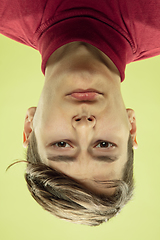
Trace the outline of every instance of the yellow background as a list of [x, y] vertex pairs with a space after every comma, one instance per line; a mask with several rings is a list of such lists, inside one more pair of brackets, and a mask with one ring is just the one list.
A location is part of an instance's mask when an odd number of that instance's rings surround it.
[[5, 172], [7, 166], [16, 160], [25, 158], [25, 151], [22, 146], [22, 134], [24, 118], [27, 108], [37, 105], [44, 81], [44, 77], [40, 70], [41, 60], [40, 54], [35, 50], [15, 42], [3, 36], [0, 36], [0, 240], [26, 240], [30, 239], [39, 240], [63, 240], [61, 239], [70, 240], [95, 240], [99, 239], [114, 240], [140, 240], [160, 240], [160, 234], [160, 158], [160, 64], [160, 56], [140, 62], [133, 63], [127, 66], [126, 73], [126, 78], [122, 85], [122, 91], [126, 107], [134, 109], [136, 113], [138, 132], [138, 138], [139, 147], [135, 152], [135, 158], [134, 171], [136, 188], [133, 200], [125, 206], [121, 213], [116, 217], [98, 227], [89, 227], [66, 222], [58, 219], [42, 209], [32, 198], [29, 193], [23, 176], [26, 164], [22, 163], [14, 166], [7, 172]]

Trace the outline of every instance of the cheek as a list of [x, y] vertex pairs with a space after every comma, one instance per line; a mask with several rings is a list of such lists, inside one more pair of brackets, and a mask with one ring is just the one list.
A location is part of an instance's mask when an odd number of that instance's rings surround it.
[[47, 110], [45, 114], [45, 111], [42, 118], [42, 127], [48, 129], [48, 130], [53, 129], [58, 130], [60, 132], [67, 128], [68, 125], [67, 124], [66, 118], [64, 113], [59, 111], [56, 110], [58, 109], [53, 109], [51, 110]]

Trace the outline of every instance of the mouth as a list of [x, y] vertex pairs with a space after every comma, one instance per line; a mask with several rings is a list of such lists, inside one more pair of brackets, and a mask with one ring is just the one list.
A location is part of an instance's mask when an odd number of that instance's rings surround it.
[[85, 90], [81, 89], [77, 89], [72, 92], [67, 95], [69, 95], [73, 98], [74, 98], [81, 101], [91, 101], [96, 99], [101, 93], [101, 95], [103, 94], [98, 91], [94, 89], [87, 89]]

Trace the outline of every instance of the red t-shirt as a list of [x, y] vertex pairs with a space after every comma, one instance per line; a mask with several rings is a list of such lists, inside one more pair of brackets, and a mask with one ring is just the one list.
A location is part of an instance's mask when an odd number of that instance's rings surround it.
[[37, 49], [42, 54], [42, 70], [45, 74], [45, 66], [48, 59], [53, 52], [58, 48], [67, 43], [75, 41], [83, 41], [91, 44], [102, 51], [112, 60], [119, 70], [122, 80], [124, 80], [124, 73], [126, 65], [131, 62], [151, 57], [160, 54], [160, 0], [95, 0], [13, 0], [0, 0], [0, 33], [17, 41]]

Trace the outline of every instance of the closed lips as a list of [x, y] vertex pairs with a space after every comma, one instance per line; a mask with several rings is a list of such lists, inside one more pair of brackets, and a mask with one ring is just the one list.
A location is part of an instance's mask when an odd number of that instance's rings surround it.
[[96, 98], [98, 94], [99, 93], [93, 92], [75, 92], [71, 94], [72, 97], [77, 99], [80, 100], [92, 100]]

